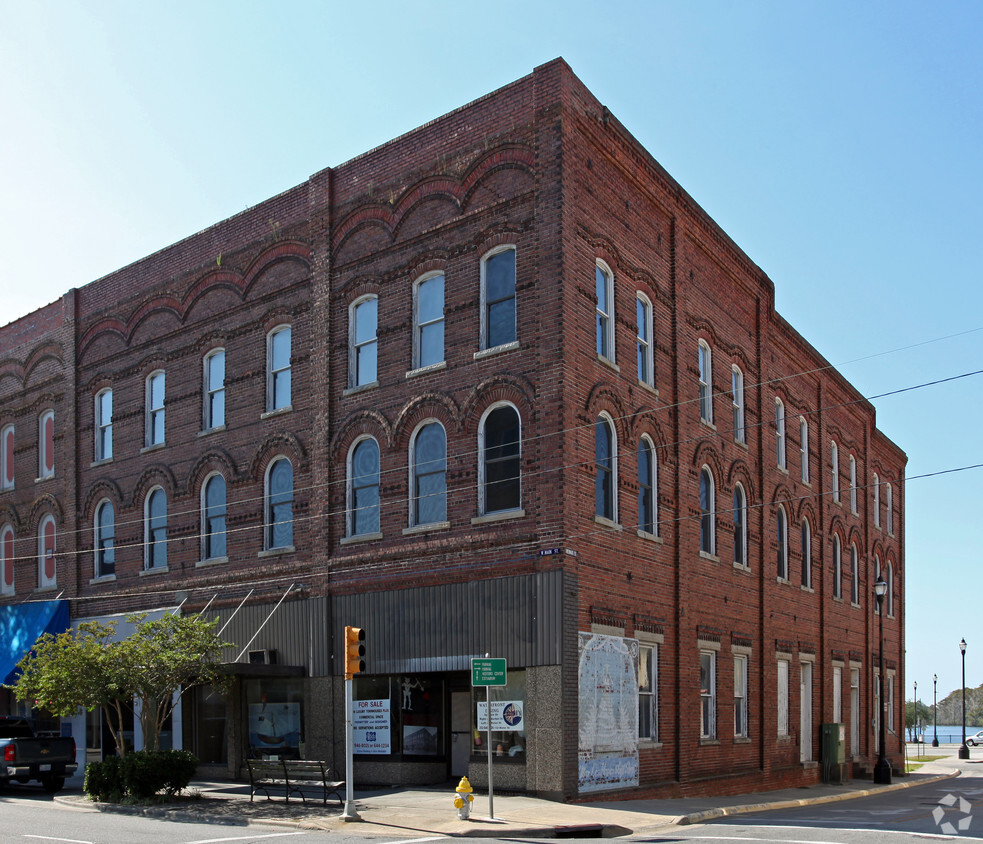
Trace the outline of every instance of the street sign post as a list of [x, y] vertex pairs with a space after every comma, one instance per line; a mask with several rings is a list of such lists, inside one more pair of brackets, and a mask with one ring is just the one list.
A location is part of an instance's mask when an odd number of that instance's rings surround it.
[[472, 687], [485, 686], [488, 718], [486, 744], [486, 750], [488, 761], [489, 817], [494, 819], [493, 798], [493, 784], [491, 723], [492, 725], [490, 690], [491, 686], [507, 686], [507, 661], [503, 658], [489, 658], [486, 654], [485, 658], [471, 658], [472, 680]]

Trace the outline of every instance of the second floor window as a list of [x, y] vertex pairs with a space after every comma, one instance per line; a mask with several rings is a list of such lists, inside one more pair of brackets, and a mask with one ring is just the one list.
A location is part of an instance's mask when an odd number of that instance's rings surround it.
[[482, 426], [482, 441], [480, 445], [481, 461], [481, 486], [482, 492], [481, 515], [519, 509], [521, 505], [520, 474], [521, 455], [520, 448], [520, 419], [517, 411], [512, 405], [499, 405], [487, 413]]
[[842, 598], [842, 556], [841, 543], [838, 535], [834, 535], [832, 543], [833, 569], [833, 598]]
[[784, 581], [788, 580], [788, 526], [786, 514], [783, 507], [779, 506], [776, 519], [777, 561], [777, 577]]
[[715, 492], [713, 479], [709, 469], [705, 465], [700, 474], [699, 502], [700, 506], [700, 551], [711, 556], [715, 555]]
[[595, 424], [595, 515], [616, 522], [616, 441], [611, 422], [603, 415]]
[[893, 522], [893, 498], [892, 485], [889, 483], [885, 485], [885, 505], [886, 509], [885, 516], [885, 524], [888, 535], [893, 535], [894, 531]]
[[872, 487], [873, 491], [873, 520], [875, 528], [880, 528], [881, 524], [880, 509], [880, 489], [879, 478], [876, 472], [873, 475]]
[[162, 370], [151, 374], [146, 380], [146, 447], [163, 444], [165, 440], [165, 374]]
[[785, 415], [785, 407], [783, 403], [780, 399], [776, 399], [775, 413], [776, 435], [776, 445], [777, 467], [783, 470], [787, 468], [786, 436]]
[[209, 430], [225, 426], [225, 349], [216, 349], [208, 354], [204, 360], [203, 420], [203, 430]]
[[38, 534], [38, 585], [39, 589], [55, 588], [57, 584], [56, 553], [56, 528], [54, 518], [50, 515], [46, 515], [40, 522]]
[[39, 478], [48, 478], [54, 476], [54, 413], [51, 409], [42, 414], [39, 420]]
[[747, 547], [747, 503], [743, 487], [738, 483], [734, 488], [733, 511], [734, 551], [734, 565], [748, 568]]
[[444, 289], [445, 281], [443, 273], [421, 279], [415, 286], [414, 309], [414, 329], [413, 366], [416, 369], [435, 365], [444, 361]]
[[95, 563], [94, 574], [96, 578], [107, 577], [115, 574], [115, 515], [113, 506], [110, 501], [103, 501], [99, 506], [96, 512], [95, 525]]
[[291, 405], [291, 327], [288, 325], [275, 328], [267, 337], [267, 412], [288, 409]]
[[206, 479], [202, 497], [203, 508], [202, 513], [202, 551], [204, 560], [219, 559], [227, 557], [226, 510], [226, 483], [223, 475], [215, 474]]
[[654, 447], [647, 436], [643, 436], [639, 442], [638, 451], [638, 530], [657, 536], [658, 528], [656, 515], [657, 477], [657, 466]]
[[801, 550], [802, 562], [801, 583], [802, 587], [811, 588], [811, 529], [807, 520], [803, 520], [801, 524]]
[[15, 543], [13, 529], [8, 525], [4, 525], [0, 530], [0, 594], [9, 595], [14, 594], [15, 590], [14, 561], [15, 557]]
[[809, 458], [809, 430], [807, 421], [801, 416], [799, 421], [800, 439], [800, 478], [803, 483], [810, 483]]
[[855, 544], [851, 544], [851, 602], [854, 604], [859, 604], [859, 557], [857, 548]]
[[596, 354], [613, 362], [615, 358], [614, 345], [614, 324], [613, 301], [614, 296], [613, 281], [613, 275], [607, 266], [598, 261], [595, 268], [596, 306]]
[[293, 498], [294, 482], [292, 465], [287, 458], [281, 457], [272, 462], [267, 473], [265, 512], [265, 537], [264, 544], [266, 549], [286, 549], [293, 546]]
[[168, 559], [167, 536], [167, 502], [166, 495], [163, 489], [158, 487], [149, 494], [146, 501], [145, 510], [145, 570], [152, 570], [166, 568]]
[[710, 348], [705, 341], [700, 340], [698, 350], [699, 392], [699, 408], [701, 421], [712, 424], [713, 420], [712, 395], [712, 357]]
[[744, 392], [744, 377], [742, 371], [735, 365], [732, 369], [732, 400], [733, 418], [734, 438], [737, 443], [746, 443]]
[[637, 352], [637, 372], [639, 381], [650, 386], [654, 386], [653, 335], [653, 311], [651, 303], [643, 294], [639, 293], [636, 299], [636, 312], [637, 334], [636, 342]]
[[12, 489], [15, 483], [14, 462], [14, 436], [15, 430], [13, 425], [6, 425], [0, 433], [0, 489]]
[[97, 394], [95, 401], [95, 461], [110, 460], [113, 456], [112, 420], [113, 414], [113, 394], [111, 389], [104, 389]]
[[831, 441], [831, 455], [832, 493], [833, 501], [839, 503], [840, 499], [839, 472], [838, 447], [836, 441]]
[[375, 439], [366, 438], [357, 442], [351, 452], [349, 470], [349, 505], [348, 536], [355, 536], [375, 534], [380, 531], [380, 453], [378, 444]]
[[377, 331], [378, 315], [378, 299], [374, 295], [360, 300], [353, 304], [350, 312], [351, 330], [350, 361], [350, 387], [363, 386], [377, 382], [378, 347]]
[[850, 490], [850, 508], [852, 513], [857, 514], [857, 466], [855, 457], [851, 454], [849, 458]]
[[446, 481], [447, 459], [446, 435], [443, 427], [437, 422], [431, 422], [421, 427], [413, 440], [412, 467], [412, 484], [411, 523], [415, 526], [444, 523], [447, 519], [447, 492]]
[[515, 342], [517, 337], [516, 294], [516, 250], [510, 246], [492, 252], [484, 258], [481, 264], [482, 282], [482, 318], [481, 323], [482, 349], [490, 349]]

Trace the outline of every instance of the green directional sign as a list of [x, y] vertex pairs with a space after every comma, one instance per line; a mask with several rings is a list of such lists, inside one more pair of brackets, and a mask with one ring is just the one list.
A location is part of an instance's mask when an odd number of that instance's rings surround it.
[[503, 686], [507, 684], [506, 674], [507, 670], [506, 658], [471, 658], [472, 686]]

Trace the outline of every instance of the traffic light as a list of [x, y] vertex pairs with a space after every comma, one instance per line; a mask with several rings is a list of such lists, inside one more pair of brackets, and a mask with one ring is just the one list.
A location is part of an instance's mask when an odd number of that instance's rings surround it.
[[345, 626], [345, 673], [346, 679], [351, 679], [355, 674], [365, 671], [365, 663], [364, 659], [365, 653], [365, 631], [361, 627]]

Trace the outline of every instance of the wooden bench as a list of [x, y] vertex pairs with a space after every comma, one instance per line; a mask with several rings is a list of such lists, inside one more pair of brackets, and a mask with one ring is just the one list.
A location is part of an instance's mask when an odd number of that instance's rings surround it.
[[271, 789], [282, 792], [287, 803], [292, 795], [299, 795], [306, 804], [306, 792], [313, 791], [321, 796], [322, 802], [325, 806], [329, 795], [334, 795], [341, 805], [345, 805], [341, 792], [346, 782], [334, 779], [332, 769], [323, 761], [301, 760], [270, 760], [246, 759], [250, 778], [250, 799], [251, 803], [257, 792], [263, 792], [268, 800], [272, 800]]

